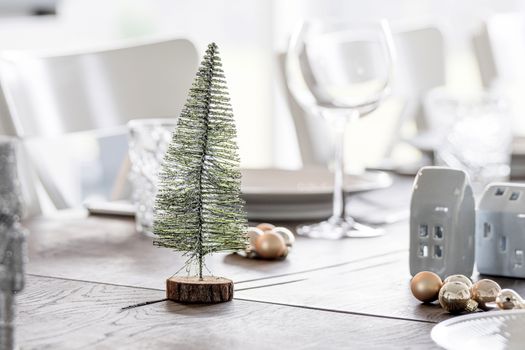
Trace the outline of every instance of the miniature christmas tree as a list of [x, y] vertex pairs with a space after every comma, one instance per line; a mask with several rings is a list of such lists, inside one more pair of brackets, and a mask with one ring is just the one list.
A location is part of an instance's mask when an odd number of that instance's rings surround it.
[[216, 44], [212, 43], [208, 48], [189, 93], [188, 99], [179, 118], [176, 131], [168, 148], [159, 176], [158, 191], [155, 207], [154, 232], [156, 236], [155, 245], [181, 251], [188, 257], [187, 266], [197, 265], [198, 277], [171, 277], [167, 283], [167, 293], [169, 299], [188, 302], [213, 302], [230, 300], [233, 295], [233, 283], [228, 279], [203, 276], [204, 260], [206, 255], [216, 252], [244, 250], [247, 243], [245, 234], [247, 221], [240, 189], [241, 174], [239, 168], [239, 159], [236, 141], [236, 130], [224, 75]]

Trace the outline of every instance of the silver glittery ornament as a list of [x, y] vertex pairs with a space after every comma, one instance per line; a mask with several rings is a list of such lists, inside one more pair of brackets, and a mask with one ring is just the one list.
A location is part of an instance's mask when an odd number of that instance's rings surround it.
[[444, 283], [440, 290], [438, 299], [441, 307], [450, 313], [454, 314], [458, 314], [464, 312], [472, 312], [477, 310], [478, 304], [476, 301], [472, 300], [470, 289], [466, 284], [461, 282], [455, 281]]
[[501, 291], [499, 284], [492, 280], [488, 279], [482, 279], [473, 284], [471, 288], [471, 293], [474, 300], [478, 302], [480, 308], [484, 310], [488, 310], [487, 303], [494, 302]]
[[502, 289], [496, 298], [496, 303], [500, 309], [506, 310], [511, 309], [525, 309], [525, 302], [518, 293], [511, 289]]
[[472, 282], [469, 278], [464, 275], [458, 274], [447, 276], [443, 282], [444, 283], [455, 281], [464, 283], [465, 284], [470, 288], [472, 287]]

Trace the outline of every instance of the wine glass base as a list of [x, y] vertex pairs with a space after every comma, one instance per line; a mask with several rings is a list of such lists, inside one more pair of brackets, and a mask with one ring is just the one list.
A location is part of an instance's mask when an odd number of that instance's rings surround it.
[[331, 218], [329, 219], [315, 224], [298, 226], [296, 231], [298, 235], [312, 238], [331, 239], [339, 239], [347, 237], [356, 238], [365, 238], [381, 236], [385, 233], [384, 229], [371, 227], [355, 222], [352, 218], [342, 219], [335, 219]]

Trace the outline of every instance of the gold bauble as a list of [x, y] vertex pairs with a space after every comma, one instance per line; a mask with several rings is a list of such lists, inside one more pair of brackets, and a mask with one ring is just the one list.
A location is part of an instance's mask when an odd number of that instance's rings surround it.
[[454, 274], [456, 275], [451, 275], [444, 279], [443, 283], [451, 282], [454, 281], [461, 282], [467, 285], [468, 289], [472, 287], [472, 282], [467, 276], [459, 274]]
[[427, 303], [433, 302], [438, 299], [439, 291], [442, 285], [442, 281], [440, 277], [436, 274], [432, 272], [428, 271], [421, 271], [414, 276], [411, 281], [411, 289], [412, 293], [416, 298], [422, 302]]
[[471, 288], [471, 293], [472, 299], [479, 303], [479, 307], [485, 310], [487, 309], [486, 303], [493, 302], [495, 301], [501, 290], [499, 284], [492, 280], [488, 279], [482, 279], [473, 284]]
[[502, 289], [496, 298], [496, 303], [500, 309], [506, 310], [511, 309], [525, 309], [525, 301], [521, 298], [519, 294], [513, 290], [509, 289]]
[[268, 223], [260, 223], [260, 224], [256, 226], [256, 227], [264, 232], [273, 230], [275, 227], [275, 225]]
[[246, 233], [247, 238], [248, 236], [249, 244], [249, 250], [255, 250], [256, 245], [256, 241], [258, 237], [264, 234], [264, 232], [260, 229], [256, 227], [249, 227]]
[[295, 237], [292, 232], [288, 228], [282, 227], [275, 227], [275, 228], [270, 231], [272, 231], [282, 236], [287, 246], [292, 246], [295, 241]]
[[287, 246], [286, 246], [283, 253], [282, 253], [281, 257], [284, 258], [287, 256], [290, 251], [289, 247]]
[[465, 283], [456, 281], [445, 282], [439, 292], [439, 302], [442, 308], [450, 313], [454, 314], [458, 314], [464, 312], [472, 312], [477, 310], [478, 303], [471, 298], [471, 293], [469, 287]]
[[286, 245], [284, 240], [280, 235], [272, 231], [268, 231], [263, 234], [257, 237], [255, 250], [258, 255], [263, 258], [269, 259], [273, 259], [278, 258], [283, 256], [286, 251]]

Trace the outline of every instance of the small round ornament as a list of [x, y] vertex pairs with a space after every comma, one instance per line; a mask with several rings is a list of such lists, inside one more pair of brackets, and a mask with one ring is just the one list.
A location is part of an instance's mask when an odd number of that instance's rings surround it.
[[439, 292], [439, 297], [438, 297], [441, 307], [450, 313], [454, 314], [458, 314], [464, 312], [473, 312], [477, 310], [478, 304], [476, 301], [472, 300], [471, 296], [470, 289], [465, 283], [457, 281], [451, 281], [443, 284]]
[[250, 250], [254, 250], [256, 246], [256, 241], [258, 237], [264, 234], [264, 232], [260, 229], [256, 227], [249, 227], [246, 234], [249, 240], [249, 248]]
[[290, 247], [286, 246], [282, 254], [279, 258], [286, 258], [290, 251]]
[[489, 308], [485, 305], [490, 302], [494, 302], [501, 291], [499, 284], [492, 280], [488, 279], [483, 279], [474, 283], [471, 288], [471, 293], [472, 299], [476, 301], [481, 309], [486, 310]]
[[289, 247], [293, 245], [295, 241], [295, 237], [292, 232], [292, 231], [287, 228], [283, 227], [275, 227], [272, 231], [282, 236], [287, 246], [289, 246]]
[[451, 275], [446, 278], [445, 279], [443, 282], [444, 283], [455, 281], [464, 283], [465, 284], [470, 288], [472, 287], [472, 282], [469, 278], [464, 275], [458, 274], [454, 274], [456, 275]]
[[429, 303], [434, 301], [438, 299], [439, 292], [442, 285], [442, 281], [440, 277], [436, 274], [432, 272], [428, 271], [421, 271], [412, 278], [410, 287], [413, 295], [419, 300], [424, 303]]
[[281, 235], [271, 231], [268, 231], [263, 234], [257, 237], [255, 249], [256, 253], [262, 258], [271, 259], [282, 257], [287, 250], [285, 242]]
[[511, 289], [502, 289], [496, 298], [496, 303], [500, 309], [506, 310], [513, 309], [525, 309], [525, 302], [518, 293]]
[[273, 230], [275, 227], [275, 225], [268, 223], [261, 223], [256, 226], [256, 227], [264, 232], [267, 231]]

